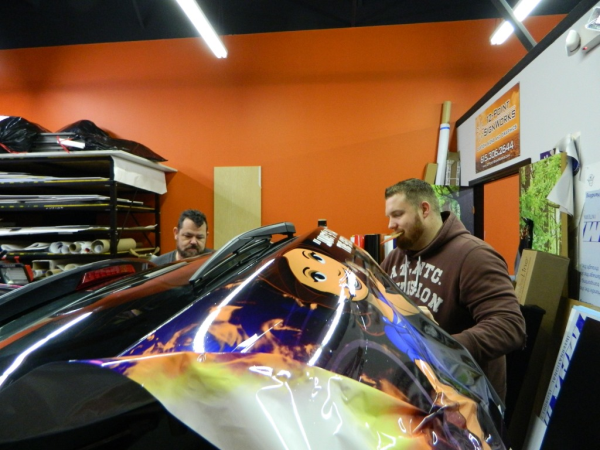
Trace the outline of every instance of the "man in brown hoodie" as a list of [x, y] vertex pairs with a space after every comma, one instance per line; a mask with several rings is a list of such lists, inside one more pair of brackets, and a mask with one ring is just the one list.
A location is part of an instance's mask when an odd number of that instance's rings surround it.
[[503, 402], [506, 395], [506, 354], [523, 347], [526, 339], [525, 322], [520, 310], [504, 259], [487, 243], [471, 235], [457, 217], [449, 212], [440, 212], [439, 203], [431, 186], [423, 180], [409, 179], [385, 189], [386, 215], [389, 219], [389, 227], [396, 236], [396, 247], [385, 259], [381, 265], [403, 292], [407, 294], [417, 306], [426, 306], [440, 326], [466, 348], [479, 364]]

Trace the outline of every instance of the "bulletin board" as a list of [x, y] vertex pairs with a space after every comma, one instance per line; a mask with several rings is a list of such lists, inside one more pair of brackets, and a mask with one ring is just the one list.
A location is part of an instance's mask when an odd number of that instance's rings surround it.
[[599, 2], [584, 0], [579, 3], [565, 19], [531, 50], [528, 54], [456, 123], [458, 149], [461, 154], [461, 186], [472, 186], [512, 166], [540, 160], [547, 152], [552, 151], [565, 136], [578, 134], [580, 158], [583, 165], [600, 161], [600, 71], [600, 45], [586, 53], [580, 50], [571, 56], [566, 55], [566, 37], [569, 30], [578, 30], [585, 25]]
[[[478, 194], [484, 183], [517, 173], [524, 167], [561, 152], [574, 151], [577, 159], [569, 158], [570, 168], [564, 171], [565, 175], [557, 185], [552, 200], [568, 219], [568, 227], [563, 223], [564, 237], [568, 236], [568, 247], [564, 245], [561, 254], [567, 253], [573, 264], [568, 283], [570, 298], [579, 298], [579, 275], [590, 262], [582, 259], [583, 242], [586, 223], [583, 214], [587, 193], [600, 189], [600, 91], [600, 44], [585, 53], [581, 48], [570, 56], [567, 51], [567, 36], [572, 29], [583, 35], [585, 25], [597, 16], [600, 0], [582, 0], [564, 19], [456, 123], [457, 147], [461, 154], [461, 186], [473, 186]], [[476, 221], [476, 236], [483, 237], [483, 223]], [[484, 203], [482, 195], [477, 194], [475, 203], [482, 208]]]

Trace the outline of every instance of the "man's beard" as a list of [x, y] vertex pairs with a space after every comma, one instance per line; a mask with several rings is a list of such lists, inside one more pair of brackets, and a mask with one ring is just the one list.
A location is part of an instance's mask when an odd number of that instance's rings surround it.
[[404, 250], [419, 250], [413, 248], [415, 244], [419, 241], [422, 236], [424, 232], [424, 227], [422, 219], [417, 215], [413, 224], [410, 230], [405, 228], [405, 232], [400, 236], [396, 238], [396, 246]]
[[181, 258], [187, 258], [199, 255], [200, 253], [200, 248], [197, 246], [189, 246], [184, 249], [180, 247], [178, 247], [178, 252]]

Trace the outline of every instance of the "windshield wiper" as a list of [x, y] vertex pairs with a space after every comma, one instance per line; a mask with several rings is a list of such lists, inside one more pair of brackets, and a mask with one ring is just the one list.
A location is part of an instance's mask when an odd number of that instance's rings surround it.
[[213, 254], [211, 258], [202, 266], [195, 273], [189, 280], [191, 284], [195, 285], [210, 278], [215, 278], [228, 270], [244, 261], [247, 261], [249, 257], [261, 252], [272, 244], [272, 239], [273, 235], [282, 234], [286, 236], [285, 240], [293, 237], [296, 231], [294, 225], [289, 222], [284, 222], [262, 227], [243, 233], [233, 238], [223, 247]]

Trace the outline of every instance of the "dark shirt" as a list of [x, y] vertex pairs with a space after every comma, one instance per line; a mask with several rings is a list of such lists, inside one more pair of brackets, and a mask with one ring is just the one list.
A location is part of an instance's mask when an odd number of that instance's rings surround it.
[[[177, 250], [172, 251], [156, 257], [151, 258], [151, 262], [157, 265], [161, 265], [169, 263], [176, 261], [176, 257]], [[202, 255], [214, 252], [214, 250], [212, 249], [205, 248], [203, 252], [199, 253]]]

